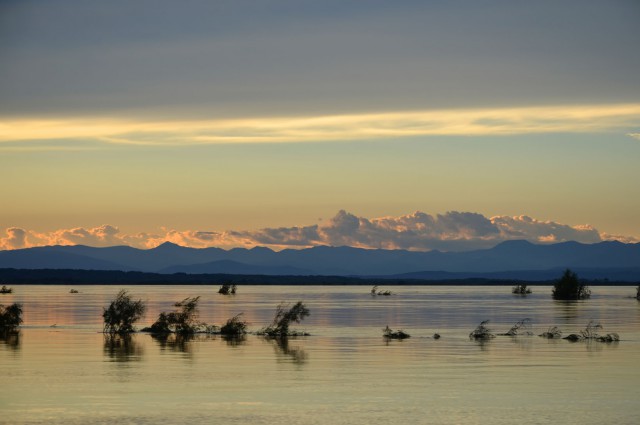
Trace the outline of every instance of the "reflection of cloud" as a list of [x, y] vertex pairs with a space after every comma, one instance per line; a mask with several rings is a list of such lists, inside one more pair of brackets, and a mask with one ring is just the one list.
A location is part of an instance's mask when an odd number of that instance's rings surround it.
[[368, 113], [346, 115], [303, 117], [280, 117], [177, 121], [121, 120], [104, 118], [44, 120], [40, 119], [23, 119], [5, 120], [0, 127], [0, 142], [9, 142], [3, 148], [17, 150], [16, 141], [24, 141], [63, 139], [67, 145], [70, 139], [98, 140], [108, 144], [155, 145], [213, 144], [228, 143], [260, 143], [365, 140], [381, 138], [439, 135], [503, 135], [558, 132], [587, 132], [617, 129], [634, 125], [640, 116], [640, 104], [526, 107], [516, 108], [439, 110]]
[[269, 246], [275, 249], [318, 246], [322, 245], [359, 247], [363, 248], [458, 251], [490, 247], [506, 240], [522, 239], [537, 243], [550, 243], [568, 241], [591, 243], [607, 240], [617, 240], [628, 243], [640, 241], [634, 237], [602, 233], [587, 224], [574, 226], [548, 221], [542, 221], [526, 216], [497, 216], [489, 218], [477, 213], [452, 211], [442, 214], [432, 215], [420, 212], [396, 217], [367, 218], [356, 216], [343, 210], [322, 224], [299, 227], [268, 228], [255, 230], [217, 232], [185, 230], [169, 230], [159, 234], [140, 233], [136, 234], [122, 234], [115, 226], [107, 225], [87, 229], [83, 228], [64, 229], [43, 233], [13, 227], [6, 230], [7, 237], [0, 239], [0, 249], [14, 249], [50, 245], [74, 245], [78, 244], [101, 247], [105, 246], [126, 245], [138, 248], [153, 248], [167, 241], [194, 248], [215, 247], [229, 248], [236, 247]]

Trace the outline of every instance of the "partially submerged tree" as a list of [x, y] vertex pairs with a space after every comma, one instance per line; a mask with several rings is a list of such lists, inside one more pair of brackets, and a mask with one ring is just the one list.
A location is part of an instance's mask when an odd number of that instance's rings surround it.
[[289, 305], [283, 303], [278, 306], [273, 321], [271, 325], [259, 331], [258, 334], [273, 337], [282, 337], [300, 335], [306, 335], [303, 333], [290, 331], [289, 327], [292, 322], [299, 323], [306, 317], [310, 315], [308, 308], [299, 300], [295, 305], [289, 308]]
[[241, 319], [242, 313], [241, 313], [227, 320], [226, 324], [220, 328], [220, 334], [227, 336], [240, 336], [246, 334], [247, 323]]
[[14, 303], [6, 307], [0, 303], [0, 332], [6, 333], [15, 331], [23, 321], [22, 316], [23, 311], [22, 309], [22, 305], [18, 303]]
[[562, 277], [555, 282], [552, 294], [553, 298], [557, 300], [575, 300], [586, 299], [590, 297], [591, 292], [587, 285], [580, 282], [577, 275], [569, 269], [566, 269]]
[[383, 329], [383, 336], [384, 338], [393, 339], [403, 339], [410, 338], [410, 335], [402, 330], [393, 331], [388, 325]]
[[174, 304], [177, 310], [170, 312], [161, 312], [155, 323], [150, 327], [143, 329], [143, 331], [158, 334], [175, 333], [185, 335], [193, 334], [200, 331], [210, 330], [206, 323], [198, 321], [198, 310], [197, 305], [200, 297], [185, 298], [185, 299]]
[[523, 284], [518, 284], [512, 288], [512, 293], [516, 295], [520, 295], [525, 296], [532, 293], [532, 289], [528, 288], [526, 284], [522, 283]]
[[489, 320], [485, 320], [480, 323], [469, 335], [469, 339], [484, 340], [494, 338], [495, 336], [488, 327]]
[[112, 301], [108, 308], [103, 310], [103, 315], [104, 323], [103, 332], [112, 334], [116, 333], [121, 334], [134, 332], [133, 324], [139, 320], [144, 315], [146, 308], [142, 300], [134, 301], [126, 290], [121, 290], [117, 295], [115, 300]]
[[228, 283], [226, 283], [220, 286], [218, 293], [224, 295], [232, 295], [236, 293], [237, 285]]

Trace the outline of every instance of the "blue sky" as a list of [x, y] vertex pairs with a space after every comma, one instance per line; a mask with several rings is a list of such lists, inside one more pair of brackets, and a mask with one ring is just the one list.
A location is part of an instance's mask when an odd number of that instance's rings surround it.
[[[400, 218], [421, 210], [434, 216], [451, 211], [478, 213], [487, 218], [530, 216], [550, 233], [517, 234], [534, 241], [564, 240], [548, 223], [596, 228], [602, 238], [639, 239], [640, 195], [638, 158], [640, 151], [639, 5], [637, 1], [444, 2], [380, 1], [158, 1], [53, 1], [8, 1], [0, 3], [0, 200], [0, 229], [12, 229], [0, 242], [2, 249], [50, 243], [76, 243], [77, 239], [65, 239], [72, 228], [90, 244], [120, 242], [147, 246], [180, 234], [244, 232], [242, 240], [229, 236], [214, 241], [224, 246], [258, 244], [249, 234], [260, 229], [317, 225], [330, 227], [338, 211], [345, 210], [366, 223], [380, 217]], [[459, 230], [439, 237], [464, 242], [479, 238]], [[106, 224], [119, 229], [115, 240], [100, 234]], [[202, 244], [184, 236], [182, 243]], [[393, 246], [375, 240], [370, 246]], [[127, 238], [143, 233], [134, 243]]]

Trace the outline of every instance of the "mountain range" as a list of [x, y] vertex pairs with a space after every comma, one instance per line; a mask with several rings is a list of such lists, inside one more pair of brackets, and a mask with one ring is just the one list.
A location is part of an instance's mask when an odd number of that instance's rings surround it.
[[0, 268], [33, 269], [69, 269], [137, 271], [172, 274], [177, 273], [199, 274], [208, 273], [259, 275], [307, 275], [370, 276], [415, 279], [451, 279], [475, 277], [535, 280], [546, 280], [556, 278], [562, 269], [571, 268], [582, 277], [590, 279], [608, 279], [622, 281], [640, 281], [640, 244], [626, 244], [614, 241], [589, 244], [570, 242], [540, 245], [521, 240], [502, 242], [490, 249], [459, 252], [388, 250], [321, 246], [299, 250], [287, 249], [278, 252], [264, 247], [224, 249], [216, 248], [188, 248], [167, 242], [153, 249], [143, 250], [125, 246], [104, 247], [100, 248], [79, 245], [38, 247], [0, 252]]

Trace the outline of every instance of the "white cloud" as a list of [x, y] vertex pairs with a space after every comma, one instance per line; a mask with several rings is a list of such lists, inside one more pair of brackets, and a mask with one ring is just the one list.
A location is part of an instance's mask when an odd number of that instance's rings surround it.
[[396, 217], [366, 218], [357, 216], [343, 210], [322, 224], [299, 227], [266, 228], [254, 231], [247, 230], [222, 232], [185, 230], [164, 230], [159, 234], [122, 234], [115, 226], [105, 225], [93, 228], [62, 229], [46, 233], [42, 233], [14, 227], [6, 229], [6, 238], [0, 238], [0, 249], [15, 249], [48, 245], [79, 245], [100, 246], [127, 245], [139, 248], [152, 248], [166, 241], [195, 248], [214, 247], [229, 248], [238, 247], [268, 246], [275, 249], [308, 247], [323, 245], [389, 249], [460, 251], [490, 247], [507, 240], [523, 239], [536, 243], [551, 243], [567, 241], [594, 243], [604, 240], [617, 240], [628, 243], [640, 242], [636, 237], [605, 234], [588, 225], [573, 226], [550, 221], [542, 221], [526, 216], [497, 216], [489, 218], [477, 213], [452, 211], [434, 216], [421, 212]]
[[[604, 131], [626, 128], [637, 123], [640, 118], [640, 104], [614, 104], [616, 105], [559, 106], [407, 111], [325, 116], [244, 118], [212, 120], [168, 120], [157, 121], [134, 118], [127, 120], [98, 117], [90, 119], [6, 119], [0, 125], [0, 148], [9, 149], [19, 149], [19, 142], [31, 149], [46, 149], [47, 145], [30, 145], [26, 141], [84, 139], [94, 148], [96, 140], [108, 144], [131, 145], [186, 145], [248, 143], [269, 143], [364, 140], [421, 136], [450, 135], [480, 136], [485, 135], [505, 135], [558, 132], [566, 133]], [[74, 148], [66, 145], [65, 149]]]
[[637, 140], [640, 140], [640, 133], [628, 133], [627, 135]]

